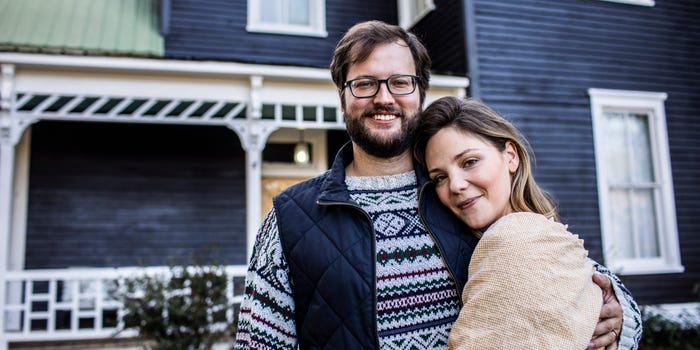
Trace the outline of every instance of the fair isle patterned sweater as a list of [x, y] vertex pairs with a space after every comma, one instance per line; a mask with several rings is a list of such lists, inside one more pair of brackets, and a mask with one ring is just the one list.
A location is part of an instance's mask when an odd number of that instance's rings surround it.
[[[417, 209], [417, 184], [415, 175], [413, 171], [403, 174], [379, 177], [347, 177], [346, 182], [351, 198], [371, 216], [376, 233], [377, 304], [377, 325], [380, 347], [387, 350], [424, 349], [445, 349], [450, 329], [460, 310], [461, 305], [454, 281], [450, 278], [435, 244], [418, 218]], [[294, 319], [294, 303], [288, 277], [288, 267], [283, 255], [277, 229], [277, 222], [274, 209], [265, 218], [256, 241], [246, 280], [246, 292], [240, 310], [238, 327], [234, 349], [297, 349], [297, 343]], [[626, 295], [620, 298], [625, 291], [621, 284], [615, 288], [625, 313], [625, 326], [631, 329], [628, 316], [634, 313]], [[626, 342], [636, 345], [641, 334], [641, 323], [636, 330], [624, 329], [620, 345]], [[619, 349], [633, 349], [637, 346], [625, 347]]]

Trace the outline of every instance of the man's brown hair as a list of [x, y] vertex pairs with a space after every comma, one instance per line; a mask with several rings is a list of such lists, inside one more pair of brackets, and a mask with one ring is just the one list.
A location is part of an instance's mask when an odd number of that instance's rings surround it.
[[369, 21], [359, 23], [350, 28], [337, 44], [330, 66], [331, 76], [340, 93], [342, 105], [343, 104], [345, 91], [341, 88], [347, 77], [347, 73], [351, 64], [362, 62], [367, 59], [373, 50], [379, 45], [399, 42], [403, 45], [407, 45], [411, 52], [415, 65], [416, 74], [419, 78], [418, 82], [421, 106], [423, 104], [429, 84], [431, 61], [426, 48], [415, 35], [398, 26], [389, 24], [379, 21]]

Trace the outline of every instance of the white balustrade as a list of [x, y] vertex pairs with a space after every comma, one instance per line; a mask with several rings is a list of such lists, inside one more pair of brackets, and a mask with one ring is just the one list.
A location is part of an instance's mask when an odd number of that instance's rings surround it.
[[[0, 330], [7, 342], [76, 340], [83, 339], [103, 339], [115, 336], [120, 324], [121, 304], [110, 296], [110, 289], [114, 288], [116, 279], [146, 274], [167, 276], [171, 273], [169, 267], [149, 267], [145, 268], [75, 268], [52, 270], [34, 270], [10, 271], [6, 273], [5, 304], [2, 308], [5, 323]], [[243, 296], [246, 266], [225, 266], [228, 278], [227, 295], [234, 306], [227, 314], [228, 321], [233, 321]], [[125, 332], [120, 336], [134, 336], [134, 332]]]

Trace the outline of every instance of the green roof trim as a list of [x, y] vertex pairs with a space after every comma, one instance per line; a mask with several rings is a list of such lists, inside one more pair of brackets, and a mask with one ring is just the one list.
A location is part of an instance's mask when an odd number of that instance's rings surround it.
[[164, 53], [164, 40], [158, 29], [158, 13], [157, 0], [0, 0], [0, 49], [48, 52], [162, 57]]

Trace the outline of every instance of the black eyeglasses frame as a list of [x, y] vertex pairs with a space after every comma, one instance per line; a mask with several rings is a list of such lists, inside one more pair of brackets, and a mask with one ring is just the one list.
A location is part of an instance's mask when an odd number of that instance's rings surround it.
[[[379, 79], [375, 77], [364, 77], [353, 79], [347, 81], [342, 84], [342, 90], [349, 87], [352, 95], [356, 98], [371, 98], [375, 96], [379, 91], [383, 82], [386, 85], [389, 92], [393, 95], [398, 96], [402, 96], [409, 95], [415, 92], [417, 86], [420, 81], [420, 77], [415, 75], [407, 74], [394, 74], [385, 79]], [[356, 95], [352, 88], [351, 84], [356, 81], [361, 80], [367, 80], [365, 79], [375, 80], [377, 84], [376, 85], [376, 89], [374, 93], [370, 95], [364, 96], [360, 96]], [[409, 92], [401, 93], [397, 93], [393, 92], [390, 86], [389, 81], [400, 77], [408, 77], [412, 78], [412, 85], [413, 89]]]

